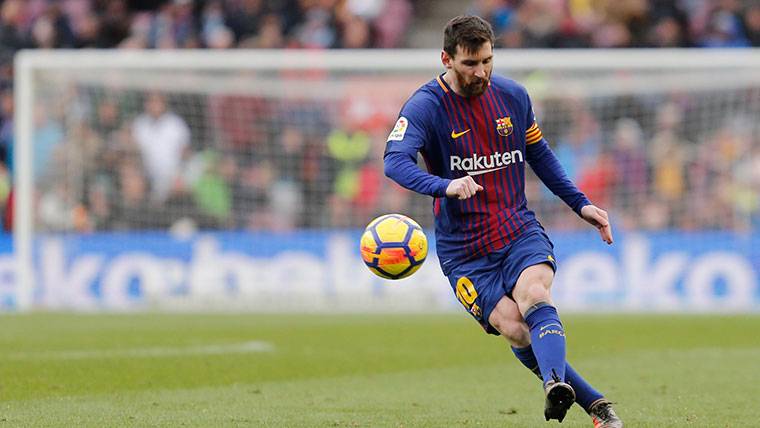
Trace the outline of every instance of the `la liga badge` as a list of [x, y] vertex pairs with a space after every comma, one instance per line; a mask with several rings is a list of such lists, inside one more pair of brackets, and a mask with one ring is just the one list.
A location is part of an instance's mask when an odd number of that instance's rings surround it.
[[406, 131], [408, 127], [408, 121], [405, 117], [401, 116], [397, 121], [393, 129], [388, 137], [387, 141], [399, 141], [403, 140]]

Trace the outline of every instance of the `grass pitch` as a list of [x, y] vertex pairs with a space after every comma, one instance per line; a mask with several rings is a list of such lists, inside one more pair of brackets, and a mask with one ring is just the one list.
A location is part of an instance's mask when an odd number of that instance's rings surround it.
[[[0, 427], [31, 426], [299, 427], [591, 427], [589, 417], [576, 405], [562, 424], [543, 422], [543, 395], [538, 380], [517, 362], [503, 339], [485, 335], [465, 313], [457, 315], [337, 315], [92, 315], [42, 314], [0, 316]], [[570, 362], [611, 399], [628, 427], [757, 427], [757, 387], [760, 374], [760, 316], [589, 316], [567, 315], [562, 317], [567, 331]]]

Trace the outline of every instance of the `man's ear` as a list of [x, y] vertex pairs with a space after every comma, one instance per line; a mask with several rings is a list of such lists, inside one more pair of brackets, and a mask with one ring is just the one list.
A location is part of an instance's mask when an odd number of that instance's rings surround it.
[[447, 70], [453, 68], [453, 59], [446, 51], [442, 50], [441, 53], [441, 61], [443, 65]]

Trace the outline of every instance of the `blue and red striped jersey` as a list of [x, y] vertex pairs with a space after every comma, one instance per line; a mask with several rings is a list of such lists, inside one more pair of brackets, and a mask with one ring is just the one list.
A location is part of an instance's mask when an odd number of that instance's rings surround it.
[[[467, 97], [459, 96], [450, 88], [441, 75], [424, 85], [414, 93], [402, 108], [395, 126], [388, 138], [385, 156], [385, 170], [387, 175], [405, 187], [434, 197], [435, 230], [438, 256], [445, 274], [458, 261], [479, 257], [502, 248], [526, 231], [541, 228], [533, 211], [528, 209], [525, 193], [525, 162], [529, 163], [543, 182], [578, 213], [583, 206], [590, 203], [568, 178], [547, 144], [535, 119], [530, 99], [524, 87], [505, 77], [492, 75], [491, 84], [481, 96]], [[469, 175], [485, 189], [467, 200], [445, 197], [445, 190], [450, 180]], [[421, 153], [428, 170], [427, 174], [415, 165], [417, 153]]]

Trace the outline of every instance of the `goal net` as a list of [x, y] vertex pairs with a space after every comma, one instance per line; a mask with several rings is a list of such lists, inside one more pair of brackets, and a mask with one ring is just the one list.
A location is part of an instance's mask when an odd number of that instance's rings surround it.
[[[384, 177], [382, 159], [385, 142], [402, 105], [415, 89], [441, 71], [437, 51], [312, 52], [25, 52], [17, 59], [16, 118], [17, 125], [15, 234], [20, 306], [87, 308], [128, 307], [133, 302], [164, 307], [172, 289], [203, 287], [193, 307], [240, 302], [242, 308], [280, 307], [284, 301], [303, 302], [283, 308], [310, 308], [315, 291], [308, 284], [321, 280], [322, 308], [334, 308], [329, 296], [334, 283], [352, 279], [336, 279], [334, 269], [318, 269], [319, 258], [280, 282], [297, 281], [303, 286], [292, 291], [267, 285], [235, 295], [242, 285], [208, 268], [199, 273], [188, 260], [197, 260], [205, 251], [168, 244], [211, 234], [215, 252], [244, 253], [262, 262], [241, 278], [256, 282], [268, 272], [267, 257], [324, 247], [325, 236], [344, 231], [353, 250], [353, 233], [381, 213], [400, 212], [419, 220], [432, 239], [432, 201], [402, 189]], [[625, 248], [617, 251], [613, 270], [584, 268], [563, 280], [581, 288], [586, 280], [624, 283], [615, 274], [638, 272], [640, 281], [604, 289], [598, 300], [641, 309], [648, 271], [665, 282], [661, 307], [669, 308], [685, 299], [700, 308], [731, 294], [737, 303], [747, 293], [757, 300], [756, 232], [760, 217], [760, 61], [756, 51], [663, 51], [500, 51], [495, 54], [495, 72], [509, 76], [528, 87], [542, 131], [571, 178], [598, 205], [608, 210], [622, 238], [640, 233], [648, 237], [647, 270], [627, 267]], [[685, 254], [690, 259], [702, 257], [711, 245], [741, 257], [747, 278], [739, 279], [707, 269], [705, 285], [684, 285], [693, 266], [669, 277], [656, 262], [675, 255], [668, 252], [691, 243], [701, 251]], [[526, 188], [529, 204], [558, 242], [591, 242], [594, 233], [531, 175]], [[367, 302], [385, 293], [405, 293], [370, 287]], [[445, 279], [436, 271], [435, 287], [448, 296]], [[410, 307], [427, 299], [403, 297]], [[362, 262], [351, 252], [350, 271]], [[118, 256], [127, 249], [134, 257], [124, 262]], [[140, 265], [137, 256], [161, 261]]]

